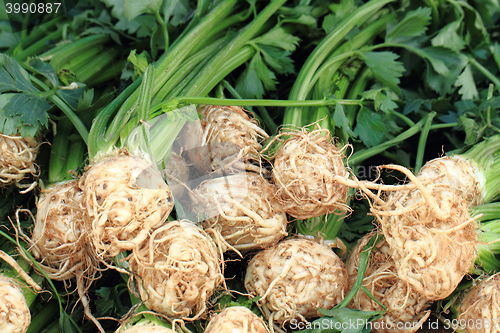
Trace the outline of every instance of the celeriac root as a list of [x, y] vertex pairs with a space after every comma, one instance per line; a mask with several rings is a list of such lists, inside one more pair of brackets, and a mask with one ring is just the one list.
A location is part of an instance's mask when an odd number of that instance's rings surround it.
[[160, 172], [152, 162], [138, 156], [130, 155], [123, 149], [101, 158], [87, 170], [80, 180], [80, 186], [85, 192], [85, 204], [90, 221], [92, 241], [100, 259], [111, 258], [126, 250], [133, 250], [145, 241], [150, 233], [164, 224], [173, 208], [174, 202], [172, 195]]
[[213, 317], [204, 331], [206, 333], [269, 333], [264, 321], [255, 314], [248, 308], [241, 306], [226, 307], [224, 310]]
[[318, 308], [330, 309], [339, 303], [345, 296], [348, 286], [348, 280], [345, 265], [331, 248], [316, 241], [304, 238], [292, 238], [281, 242], [273, 247], [261, 251], [250, 260], [245, 277], [245, 287], [248, 293], [255, 296], [261, 296], [257, 304], [269, 322], [269, 327], [273, 333], [275, 329], [283, 333], [285, 325], [292, 320], [302, 321], [319, 317]]
[[[86, 316], [94, 322], [100, 331], [104, 332], [102, 327], [92, 314], [87, 297], [88, 291], [93, 281], [97, 280], [99, 274], [102, 269], [91, 247], [89, 233], [87, 212], [83, 206], [84, 194], [78, 186], [78, 180], [71, 180], [53, 185], [43, 190], [37, 202], [37, 212], [31, 237], [24, 233], [19, 222], [19, 213], [24, 212], [31, 214], [28, 210], [19, 209], [16, 213], [17, 226], [16, 232], [28, 245], [28, 249], [33, 255], [44, 272], [50, 279], [64, 282], [68, 289], [72, 279], [77, 279], [76, 288]], [[27, 261], [31, 262], [22, 249], [18, 250]], [[34, 269], [38, 270], [37, 266], [33, 265]]]
[[141, 243], [137, 250], [129, 257], [130, 269], [137, 281], [137, 285], [142, 300], [148, 308], [170, 318], [191, 321], [206, 316], [207, 302], [217, 288], [221, 287], [224, 282], [222, 271], [222, 258], [216, 244], [204, 230], [191, 222], [185, 220], [169, 222], [152, 232], [151, 236], [147, 242]]
[[162, 171], [162, 174], [168, 185], [168, 186], [172, 193], [173, 197], [177, 199], [181, 198], [185, 190], [185, 185], [188, 181], [190, 172], [188, 163], [185, 160], [181, 155], [176, 153], [172, 152], [169, 159], [168, 163]]
[[305, 219], [323, 215], [337, 211], [342, 212], [349, 211], [350, 207], [346, 204], [349, 187], [337, 181], [339, 177], [348, 180], [349, 174], [344, 165], [344, 152], [348, 146], [339, 149], [332, 140], [329, 130], [317, 127], [310, 131], [305, 127], [297, 131], [280, 133], [279, 137], [284, 136], [290, 136], [279, 149], [274, 160], [273, 179], [278, 188], [276, 195], [285, 212], [296, 218]]
[[[430, 315], [429, 307], [431, 303], [423, 296], [416, 292], [410, 284], [399, 279], [395, 263], [391, 256], [392, 251], [383, 238], [377, 242], [372, 249], [364, 277], [363, 284], [377, 300], [388, 309], [382, 317], [371, 324], [372, 331], [383, 333], [395, 332], [410, 333], [416, 332]], [[349, 255], [346, 264], [350, 284], [349, 289], [353, 288], [358, 272], [359, 260], [364, 247], [376, 233], [372, 232], [363, 237]], [[379, 311], [384, 309], [379, 304], [368, 296], [364, 291], [360, 289], [347, 307], [364, 311]]]
[[31, 322], [31, 315], [25, 298], [20, 287], [12, 280], [0, 274], [0, 330], [4, 333], [22, 333], [26, 332]]
[[[267, 133], [259, 127], [257, 120], [246, 113], [241, 107], [235, 106], [227, 106], [203, 105], [198, 110], [202, 117], [203, 135], [201, 139], [201, 145], [204, 149], [194, 149], [187, 151], [191, 161], [198, 169], [204, 166], [206, 167], [206, 163], [199, 163], [209, 155], [211, 158], [211, 166], [212, 170], [217, 170], [229, 167], [229, 165], [234, 168], [251, 170], [258, 172], [258, 168], [251, 164], [251, 161], [260, 161], [260, 151], [262, 147], [260, 142], [268, 137]], [[201, 152], [207, 156], [199, 156]]]
[[274, 197], [274, 187], [259, 174], [248, 172], [208, 180], [199, 185], [192, 193], [195, 211], [207, 218], [202, 222], [204, 226], [218, 231], [229, 245], [240, 251], [246, 251], [265, 248], [273, 245], [286, 236], [287, 217]]
[[477, 333], [496, 333], [500, 332], [500, 272], [494, 275], [485, 279], [468, 291], [459, 308], [460, 316], [456, 319], [458, 320], [457, 327], [452, 327], [460, 332]]
[[5, 187], [14, 184], [19, 188], [21, 193], [27, 193], [36, 187], [37, 183], [36, 181], [26, 183], [22, 181], [29, 177], [38, 177], [39, 171], [35, 163], [39, 147], [39, 143], [34, 139], [30, 137], [23, 138], [19, 135], [11, 135], [11, 136], [0, 134], [0, 187]]
[[475, 247], [477, 243], [477, 225], [476, 218], [470, 217], [468, 209], [469, 205], [456, 189], [446, 184], [424, 184], [406, 168], [392, 166], [407, 176], [417, 188], [410, 190], [395, 191], [388, 194], [383, 203], [376, 202], [370, 211], [377, 217], [386, 240], [390, 247], [396, 265], [398, 277], [411, 285], [419, 293], [431, 300], [443, 299], [450, 295], [471, 267], [475, 258]]
[[457, 190], [464, 199], [468, 202], [470, 207], [482, 204], [483, 202], [483, 198], [481, 182], [485, 183], [483, 178], [482, 180], [478, 171], [470, 161], [459, 156], [448, 157], [437, 158], [426, 163], [420, 170], [417, 176], [420, 181], [432, 179], [435, 184], [443, 184], [448, 185]]

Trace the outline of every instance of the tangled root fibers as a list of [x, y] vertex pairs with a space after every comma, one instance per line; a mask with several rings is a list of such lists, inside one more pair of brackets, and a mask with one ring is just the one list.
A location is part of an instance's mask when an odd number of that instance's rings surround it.
[[173, 208], [174, 202], [172, 195], [160, 172], [152, 162], [137, 156], [129, 155], [126, 151], [122, 150], [103, 157], [86, 171], [80, 181], [80, 186], [85, 192], [85, 203], [90, 220], [92, 241], [99, 257], [103, 259], [113, 257], [125, 250], [133, 250], [142, 243], [153, 230], [162, 226], [167, 219]]
[[248, 115], [241, 107], [235, 106], [227, 106], [205, 105], [198, 109], [202, 117], [203, 137], [202, 144], [210, 146], [210, 153], [212, 160], [212, 169], [217, 170], [226, 167], [230, 165], [234, 167], [252, 170], [256, 171], [254, 166], [247, 162], [252, 161], [260, 161], [261, 141], [268, 138], [268, 134], [260, 127], [256, 119]]
[[415, 290], [432, 301], [445, 298], [452, 293], [473, 264], [475, 256], [475, 247], [477, 243], [477, 226], [476, 219], [470, 217], [468, 209], [469, 205], [459, 192], [449, 185], [437, 184], [423, 184], [408, 171], [408, 175], [417, 188], [410, 190], [395, 191], [390, 193], [383, 204], [375, 204], [372, 211], [380, 223], [383, 234], [392, 251], [399, 278], [412, 285]]
[[458, 318], [458, 323], [462, 326], [461, 330], [471, 333], [496, 333], [500, 332], [500, 325], [499, 321], [500, 311], [500, 273], [490, 276], [468, 291], [459, 309], [460, 314]]
[[[370, 255], [363, 282], [363, 286], [367, 288], [374, 297], [387, 308], [385, 314], [372, 325], [374, 331], [385, 333], [393, 332], [410, 333], [415, 333], [429, 316], [431, 312], [426, 309], [432, 304], [426, 298], [415, 291], [412, 286], [398, 277], [396, 266], [391, 254], [391, 250], [385, 240], [381, 239], [374, 246]], [[375, 234], [373, 232], [363, 237], [349, 255], [346, 264], [350, 284], [349, 289], [353, 288], [358, 272], [359, 260], [363, 249]], [[361, 288], [354, 297], [348, 307], [364, 311], [379, 311], [384, 309], [379, 304], [368, 296]]]
[[292, 319], [307, 320], [321, 316], [316, 308], [323, 308], [330, 309], [339, 303], [345, 296], [348, 286], [348, 280], [345, 265], [330, 247], [309, 239], [301, 238], [292, 238], [281, 242], [271, 248], [263, 250], [253, 257], [249, 263], [245, 278], [245, 288], [250, 294], [261, 297], [257, 303], [269, 323], [271, 330], [277, 329], [281, 331], [279, 324], [283, 327]]
[[195, 320], [206, 315], [207, 302], [216, 289], [223, 284], [224, 278], [221, 272], [222, 258], [216, 244], [204, 230], [190, 221], [171, 221], [153, 232], [149, 240], [140, 245], [137, 252], [130, 257], [130, 268], [137, 280], [137, 285], [142, 300], [149, 309], [175, 319], [190, 320]]
[[348, 172], [344, 165], [344, 158], [343, 149], [339, 149], [332, 141], [328, 130], [320, 129], [308, 130], [304, 128], [295, 132], [280, 134], [290, 136], [279, 149], [274, 160], [273, 179], [278, 188], [276, 195], [285, 212], [299, 219], [305, 219], [323, 215], [337, 211], [345, 212], [351, 208], [346, 204], [349, 187], [339, 182], [337, 177], [348, 178]]
[[22, 193], [25, 193], [33, 189], [37, 183], [35, 182], [24, 183], [23, 181], [30, 176], [34, 177], [38, 177], [39, 171], [35, 163], [38, 152], [39, 145], [37, 141], [30, 137], [23, 138], [19, 135], [8, 136], [0, 133], [0, 187], [5, 187], [11, 184], [15, 184], [18, 188], [23, 189]]
[[286, 236], [287, 217], [274, 197], [274, 187], [259, 174], [248, 172], [208, 180], [199, 185], [193, 192], [192, 198], [195, 202], [200, 201], [200, 205], [194, 205], [200, 213], [204, 213], [211, 217], [202, 222], [206, 227], [215, 229], [221, 234], [225, 241], [239, 251], [246, 251], [270, 247]]

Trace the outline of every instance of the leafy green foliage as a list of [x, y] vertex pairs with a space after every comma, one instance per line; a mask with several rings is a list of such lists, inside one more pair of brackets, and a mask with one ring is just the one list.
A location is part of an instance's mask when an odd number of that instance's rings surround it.
[[30, 80], [29, 73], [25, 70], [14, 60], [6, 55], [0, 54], [0, 131], [7, 135], [13, 135], [19, 132], [23, 137], [37, 135], [41, 129], [47, 126], [49, 117], [47, 111], [52, 107], [46, 100], [47, 95], [34, 87]]
[[410, 12], [397, 24], [393, 26], [389, 24], [386, 33], [386, 42], [390, 42], [395, 43], [403, 40], [407, 37], [417, 37], [423, 35], [427, 31], [427, 27], [431, 20], [431, 9], [427, 7], [425, 8], [419, 8], [416, 10]]
[[242, 98], [261, 98], [265, 95], [265, 91], [269, 91], [276, 90], [276, 86], [277, 82], [276, 75], [271, 69], [280, 74], [289, 74], [293, 72], [293, 67], [291, 58], [289, 57], [292, 51], [294, 51], [299, 42], [299, 38], [293, 35], [281, 26], [277, 26], [265, 34], [253, 39], [250, 43], [257, 51], [237, 81], [235, 88]]
[[124, 6], [124, 14], [127, 19], [131, 20], [140, 15], [144, 13], [155, 14], [155, 12], [159, 12], [161, 5], [163, 1], [161, 0], [148, 0], [144, 1], [124, 0], [123, 4]]
[[360, 55], [371, 70], [375, 78], [382, 84], [390, 88], [400, 94], [399, 82], [400, 83], [399, 77], [401, 77], [405, 69], [401, 62], [395, 60], [399, 58], [399, 56], [392, 52], [384, 51], [382, 52], [360, 52]]
[[347, 118], [345, 114], [344, 107], [342, 104], [338, 104], [335, 106], [335, 110], [333, 115], [333, 119], [335, 123], [336, 127], [342, 128], [344, 130], [353, 138], [357, 138], [358, 136], [351, 128], [349, 124], [349, 120]]
[[478, 97], [478, 91], [476, 87], [470, 65], [467, 65], [461, 74], [457, 78], [454, 85], [462, 88], [458, 91], [460, 95], [461, 94], [464, 99], [473, 99]]
[[364, 144], [368, 147], [372, 147], [381, 143], [385, 137], [387, 130], [384, 117], [379, 113], [373, 111], [366, 107], [362, 107], [359, 111], [357, 115], [356, 122], [356, 126], [354, 131], [360, 138]]
[[[360, 238], [364, 235], [369, 232], [375, 228], [374, 222], [374, 218], [367, 214], [369, 212], [369, 208], [366, 204], [357, 202], [352, 205], [353, 209], [352, 215], [346, 218], [339, 231], [339, 237], [349, 242], [353, 242]], [[357, 175], [358, 179], [368, 179], [375, 170], [371, 169], [367, 170], [364, 166], [363, 169], [358, 170]]]
[[99, 316], [105, 316], [124, 315], [130, 309], [124, 305], [121, 299], [121, 295], [125, 292], [128, 292], [128, 287], [124, 284], [119, 284], [113, 287], [101, 287], [96, 290], [97, 299], [96, 304], [96, 309]]

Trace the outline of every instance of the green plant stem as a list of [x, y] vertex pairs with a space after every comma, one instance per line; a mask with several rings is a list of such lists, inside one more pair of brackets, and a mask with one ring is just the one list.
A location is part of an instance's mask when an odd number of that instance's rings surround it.
[[89, 140], [88, 144], [89, 158], [91, 162], [99, 152], [101, 148], [107, 144], [113, 145], [115, 143], [110, 143], [106, 135], [108, 121], [113, 117], [113, 115], [120, 107], [140, 85], [142, 77], [137, 79], [130, 85], [116, 98], [101, 111], [94, 120], [93, 124], [89, 132]]
[[28, 47], [14, 56], [15, 59], [21, 61], [25, 61], [27, 57], [32, 56], [37, 54], [46, 47], [48, 41], [53, 40], [58, 40], [61, 38], [62, 34], [62, 29], [59, 29], [55, 31], [44, 37]]
[[500, 91], [500, 79], [496, 76], [494, 75], [483, 66], [474, 58], [469, 56], [468, 59], [470, 63], [493, 83], [498, 91]]
[[[88, 139], [89, 133], [86, 127], [83, 123], [68, 105], [56, 95], [52, 95], [47, 98], [60, 108], [60, 109], [71, 121], [79, 133], [86, 144], [88, 143]], [[37, 84], [41, 88], [47, 92], [51, 89], [40, 80], [33, 76], [30, 76], [31, 80]]]
[[285, 0], [273, 0], [256, 16], [248, 26], [244, 29], [209, 62], [205, 67], [201, 74], [190, 87], [185, 94], [189, 96], [197, 96], [206, 94], [223, 79], [219, 79], [216, 83], [214, 77], [220, 76], [219, 73], [225, 69], [228, 68], [227, 63], [233, 59], [241, 50], [248, 41], [252, 38], [260, 31], [261, 27], [265, 25], [273, 14], [287, 1]]
[[164, 38], [165, 46], [165, 50], [167, 50], [169, 46], [169, 35], [167, 30], [167, 26], [166, 24], [161, 17], [158, 11], [155, 11], [155, 15], [158, 22], [162, 29], [162, 31]]
[[[306, 99], [311, 81], [316, 71], [330, 53], [356, 25], [358, 26], [362, 24], [382, 7], [393, 0], [373, 0], [360, 7], [339, 24], [337, 28], [324, 38], [307, 59], [305, 63], [301, 69], [289, 95], [289, 100], [302, 100]], [[287, 124], [300, 126], [302, 118], [302, 109], [292, 107], [285, 110], [283, 124]]]
[[460, 125], [456, 122], [453, 123], [437, 124], [435, 124], [430, 126], [430, 130], [433, 130], [447, 128], [459, 126]]
[[428, 136], [432, 122], [436, 114], [436, 112], [431, 112], [427, 117], [427, 119], [422, 129], [418, 145], [416, 159], [414, 173], [418, 173], [423, 164], [423, 160], [424, 156], [425, 148]]
[[176, 99], [195, 104], [210, 104], [234, 106], [254, 106], [287, 107], [323, 106], [340, 104], [345, 105], [355, 105], [359, 106], [363, 105], [363, 101], [359, 100], [342, 99], [314, 100], [278, 100], [256, 99], [221, 99], [209, 97], [185, 96], [181, 96]]
[[59, 311], [57, 302], [50, 302], [42, 308], [34, 317], [32, 317], [30, 325], [26, 333], [37, 333], [41, 331], [45, 327], [47, 327], [48, 323], [52, 321], [55, 316]]

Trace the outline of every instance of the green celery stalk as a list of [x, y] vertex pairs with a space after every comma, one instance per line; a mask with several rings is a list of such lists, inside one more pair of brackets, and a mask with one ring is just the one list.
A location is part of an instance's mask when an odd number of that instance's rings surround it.
[[[340, 27], [334, 30], [324, 38], [307, 59], [300, 71], [289, 95], [289, 100], [301, 100], [306, 99], [308, 94], [313, 77], [316, 71], [328, 56], [343, 39], [351, 29], [357, 25], [360, 26], [371, 17], [380, 9], [388, 3], [394, 0], [372, 0], [358, 8], [338, 25]], [[284, 115], [283, 124], [299, 126], [302, 126], [302, 110], [299, 108], [287, 108]]]

